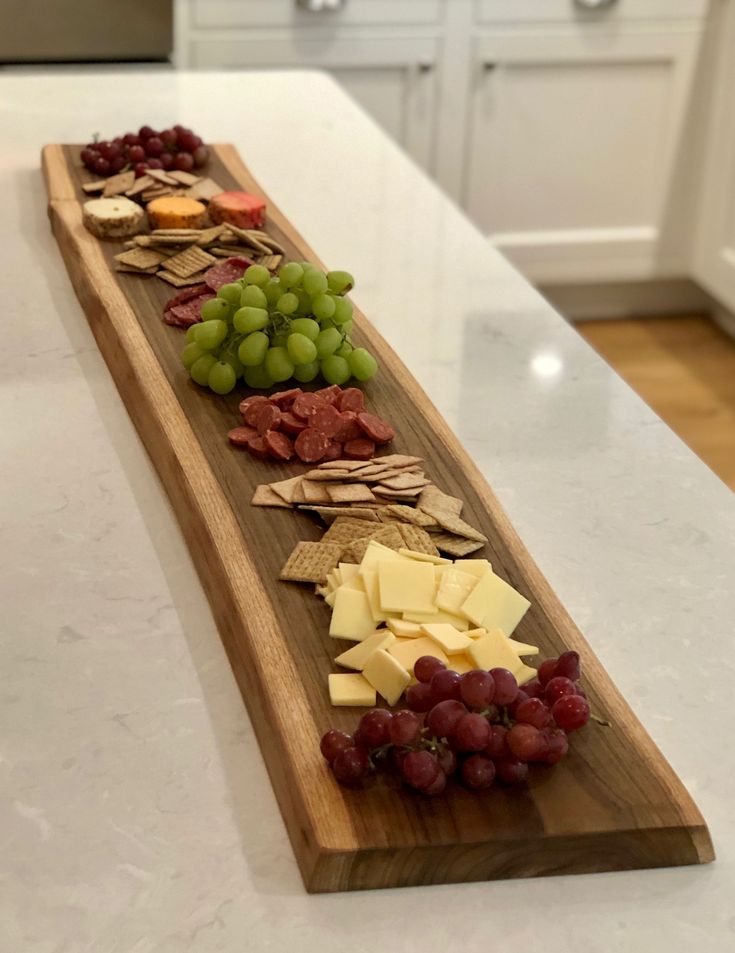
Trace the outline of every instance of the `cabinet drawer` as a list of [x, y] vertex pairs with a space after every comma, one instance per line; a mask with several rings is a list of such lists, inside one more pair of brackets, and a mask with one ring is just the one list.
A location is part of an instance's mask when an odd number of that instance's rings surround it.
[[311, 27], [332, 29], [336, 26], [380, 26], [437, 24], [440, 19], [444, 0], [354, 0], [344, 0], [341, 9], [331, 11], [311, 12], [302, 8], [295, 0], [191, 0], [193, 27], [218, 29], [235, 28]]
[[476, 19], [482, 23], [522, 23], [543, 22], [547, 23], [596, 22], [607, 22], [625, 20], [661, 20], [703, 18], [707, 15], [708, 0], [614, 0], [610, 5], [595, 9], [586, 9], [578, 0], [525, 0], [521, 3], [516, 0], [476, 0]]

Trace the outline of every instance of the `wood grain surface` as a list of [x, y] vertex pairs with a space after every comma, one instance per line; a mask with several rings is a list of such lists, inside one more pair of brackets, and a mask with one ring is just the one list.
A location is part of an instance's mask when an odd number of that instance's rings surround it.
[[[487, 483], [420, 387], [383, 339], [356, 307], [357, 338], [377, 355], [382, 371], [364, 387], [370, 407], [398, 427], [393, 449], [425, 457], [429, 475], [442, 488], [466, 501], [463, 514], [491, 539], [484, 552], [496, 571], [531, 600], [532, 606], [514, 634], [522, 641], [540, 645], [543, 658], [574, 647], [583, 657], [584, 682], [594, 710], [612, 723], [610, 728], [593, 724], [573, 738], [569, 757], [552, 769], [537, 768], [526, 788], [472, 794], [453, 784], [444, 798], [425, 799], [382, 777], [363, 791], [350, 791], [335, 784], [318, 751], [319, 736], [330, 726], [352, 729], [361, 710], [331, 708], [325, 686], [336, 646], [328, 636], [329, 610], [309, 587], [278, 582], [278, 572], [297, 539], [319, 539], [321, 528], [305, 514], [248, 505], [255, 485], [301, 472], [301, 465], [264, 463], [230, 447], [225, 433], [239, 421], [237, 407], [242, 391], [221, 399], [193, 385], [179, 362], [184, 333], [161, 322], [162, 305], [175, 291], [159, 279], [114, 273], [111, 262], [121, 243], [97, 241], [82, 225], [80, 183], [89, 177], [78, 162], [77, 146], [49, 145], [42, 152], [51, 222], [76, 292], [123, 399], [168, 492], [204, 586], [262, 750], [305, 885], [315, 892], [702, 863], [714, 859], [708, 830], [695, 804], [604, 671], [523, 545]], [[210, 174], [226, 188], [244, 188], [268, 200], [269, 230], [296, 260], [320, 260], [250, 174], [231, 145], [214, 146]]]

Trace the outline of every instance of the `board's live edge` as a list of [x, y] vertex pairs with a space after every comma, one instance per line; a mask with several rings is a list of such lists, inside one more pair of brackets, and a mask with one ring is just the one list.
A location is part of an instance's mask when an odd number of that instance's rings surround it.
[[[258, 738], [307, 890], [327, 891], [705, 863], [714, 857], [708, 830], [692, 799], [607, 676], [517, 536], [485, 480], [403, 364], [356, 308], [357, 337], [379, 357], [381, 373], [364, 387], [371, 409], [397, 426], [395, 450], [425, 457], [427, 472], [442, 489], [465, 500], [464, 514], [491, 539], [485, 553], [496, 569], [533, 603], [514, 636], [540, 646], [543, 658], [573, 647], [583, 656], [584, 681], [593, 709], [611, 721], [609, 729], [593, 724], [572, 738], [570, 756], [552, 769], [536, 769], [527, 788], [472, 794], [453, 783], [447, 796], [430, 800], [382, 780], [359, 792], [335, 784], [318, 750], [319, 737], [329, 727], [353, 728], [360, 711], [331, 708], [325, 688], [335, 644], [328, 636], [329, 611], [310, 587], [278, 582], [278, 571], [297, 539], [318, 539], [320, 529], [306, 515], [248, 505], [255, 485], [299, 472], [299, 466], [259, 462], [227, 445], [226, 432], [238, 422], [238, 394], [219, 398], [192, 385], [179, 360], [184, 333], [161, 323], [162, 304], [174, 292], [159, 279], [114, 273], [111, 260], [121, 243], [101, 243], [82, 227], [80, 182], [88, 178], [78, 160], [78, 147], [50, 145], [42, 152], [51, 222], [74, 287], [122, 397], [169, 494], [206, 591]], [[319, 259], [250, 174], [231, 145], [214, 146], [209, 173], [225, 188], [243, 188], [267, 198], [270, 231], [296, 260]], [[354, 263], [338, 261], [328, 266], [352, 269]]]

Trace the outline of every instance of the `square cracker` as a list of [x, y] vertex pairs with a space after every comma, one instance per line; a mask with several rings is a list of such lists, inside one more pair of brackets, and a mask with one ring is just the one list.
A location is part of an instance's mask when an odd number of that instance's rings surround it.
[[118, 263], [134, 268], [147, 269], [159, 265], [162, 261], [166, 260], [166, 255], [154, 249], [141, 247], [137, 247], [113, 256]]
[[184, 287], [200, 283], [202, 278], [203, 273], [199, 273], [183, 278], [164, 269], [157, 272], [157, 277], [176, 287]]
[[298, 487], [302, 480], [302, 476], [296, 476], [291, 478], [269, 484], [270, 488], [287, 503], [292, 503], [297, 492]]
[[359, 470], [369, 465], [373, 461], [363, 461], [344, 459], [329, 461], [321, 464], [315, 469], [320, 470], [330, 470], [337, 469], [350, 471]]
[[422, 490], [417, 504], [420, 509], [432, 516], [437, 512], [447, 513], [459, 517], [461, 513], [463, 505], [462, 501], [445, 493], [432, 484]]
[[181, 184], [188, 187], [192, 186], [200, 182], [202, 177], [198, 175], [189, 172], [177, 170], [172, 170], [167, 173], [169, 177]]
[[393, 490], [422, 489], [432, 482], [422, 474], [417, 473], [400, 472], [389, 477], [386, 475], [380, 478], [380, 482], [383, 487]]
[[437, 511], [433, 514], [439, 526], [453, 535], [483, 543], [487, 541], [487, 537], [459, 517]]
[[405, 547], [405, 543], [396, 526], [383, 524], [381, 528], [371, 535], [357, 540], [343, 551], [343, 561], [360, 562], [364, 556], [370, 542], [374, 540], [395, 551]]
[[171, 272], [182, 278], [186, 278], [209, 267], [216, 262], [216, 258], [197, 246], [190, 247], [168, 259], [167, 258], [166, 267], [167, 271]]
[[186, 190], [187, 197], [201, 201], [207, 202], [213, 197], [222, 193], [226, 190], [212, 179], [207, 176]]
[[297, 544], [282, 569], [279, 578], [285, 581], [293, 581], [317, 583], [324, 584], [328, 573], [338, 565], [342, 550], [341, 546], [328, 543], [302, 541]]
[[349, 544], [357, 540], [380, 531], [381, 526], [376, 522], [344, 515], [337, 518], [322, 537], [322, 541], [344, 545]]
[[332, 502], [326, 487], [323, 483], [306, 479], [302, 479], [300, 484], [298, 498], [294, 498], [294, 502], [300, 502], [322, 504], [328, 505]]
[[333, 503], [359, 502], [369, 501], [373, 501], [375, 498], [369, 487], [359, 484], [334, 484], [327, 483], [326, 488], [328, 495]]
[[440, 551], [459, 558], [466, 556], [482, 548], [484, 544], [477, 541], [455, 536], [450, 533], [438, 533], [431, 536], [433, 542]]
[[200, 246], [204, 246], [210, 243], [217, 241], [225, 230], [225, 224], [220, 224], [218, 225], [207, 228], [201, 230], [196, 243]]
[[298, 509], [312, 511], [321, 517], [325, 523], [332, 523], [339, 517], [347, 515], [377, 523], [379, 522], [377, 514], [372, 510], [358, 505], [350, 507], [345, 506], [300, 505]]
[[401, 523], [396, 526], [408, 549], [429, 555], [438, 556], [438, 551], [432, 539], [424, 529], [407, 523]]
[[268, 484], [256, 486], [250, 505], [257, 506], [265, 506], [291, 509], [291, 505], [283, 500]]
[[110, 197], [122, 194], [126, 192], [135, 185], [135, 174], [133, 170], [125, 172], [121, 172], [108, 178], [105, 182], [102, 195], [105, 197]]
[[432, 517], [420, 510], [403, 504], [391, 504], [385, 507], [388, 514], [391, 514], [395, 519], [421, 527], [426, 529], [435, 527], [438, 525]]

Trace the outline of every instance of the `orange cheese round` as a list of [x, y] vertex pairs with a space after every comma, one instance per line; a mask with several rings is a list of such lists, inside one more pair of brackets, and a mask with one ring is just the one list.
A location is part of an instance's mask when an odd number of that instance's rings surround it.
[[206, 208], [202, 203], [191, 198], [174, 196], [157, 198], [148, 203], [147, 208], [149, 222], [151, 229], [172, 228], [182, 229], [203, 227], [206, 223]]

